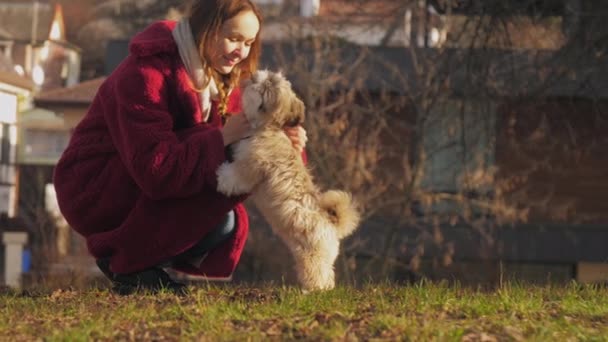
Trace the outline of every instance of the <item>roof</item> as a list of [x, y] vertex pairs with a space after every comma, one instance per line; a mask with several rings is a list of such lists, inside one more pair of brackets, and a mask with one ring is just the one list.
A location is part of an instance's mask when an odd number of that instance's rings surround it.
[[34, 100], [37, 105], [46, 104], [84, 105], [88, 105], [93, 101], [98, 89], [107, 77], [100, 77], [98, 78], [82, 82], [72, 86], [63, 88], [56, 88], [39, 93]]
[[365, 24], [350, 22], [346, 22], [341, 23], [337, 22], [332, 23], [326, 22], [307, 22], [300, 19], [288, 21], [277, 21], [265, 23], [261, 35], [262, 42], [278, 42], [303, 38], [310, 36], [332, 36], [340, 38], [356, 44], [365, 45], [376, 45], [385, 44], [391, 46], [403, 46], [404, 42], [406, 38], [404, 30], [390, 30], [392, 22], [372, 22]]
[[34, 90], [35, 84], [29, 79], [12, 72], [6, 72], [0, 71], [0, 83], [4, 83], [9, 84], [13, 86], [28, 90]]
[[42, 108], [37, 107], [33, 107], [28, 110], [24, 111], [19, 114], [19, 126], [23, 128], [32, 128], [50, 130], [58, 130], [65, 131], [66, 127], [65, 121], [62, 116], [58, 116], [55, 112]]
[[[32, 26], [34, 19], [34, 6], [32, 2], [26, 2], [0, 1], [0, 39], [8, 39], [17, 41], [30, 42], [33, 38]], [[37, 29], [34, 33], [36, 42], [44, 41], [48, 38], [54, 12], [52, 6], [48, 3], [38, 2], [37, 18], [38, 22]]]
[[[471, 15], [488, 14], [504, 16], [519, 15], [530, 15], [536, 17], [562, 15], [568, 11], [568, 7], [565, 1], [543, 0], [512, 0], [508, 1], [496, 0], [487, 0], [483, 1], [471, 0], [444, 1], [438, 0], [429, 0], [429, 5], [433, 7], [438, 13], [445, 14], [447, 11], [447, 3], [451, 8], [449, 13]], [[320, 1], [319, 16], [334, 16], [342, 14], [349, 16], [359, 16], [361, 17], [391, 14], [413, 4], [413, 1], [393, 0], [323, 0]]]
[[[436, 44], [445, 47], [470, 47], [476, 42], [490, 48], [511, 49], [545, 49], [558, 50], [566, 41], [562, 19], [551, 17], [535, 17], [511, 12], [508, 18], [502, 17], [498, 24], [481, 15], [459, 14], [452, 14], [448, 17], [439, 14], [432, 6], [425, 12], [424, 8], [417, 8], [413, 2], [390, 0], [367, 1], [363, 0], [322, 0], [320, 4], [319, 14], [313, 17], [300, 17], [290, 11], [267, 19], [261, 32], [262, 39], [267, 42], [275, 42], [310, 36], [336, 36], [359, 45], [369, 45], [408, 46], [415, 43], [410, 40], [416, 33], [416, 16], [429, 15], [429, 28], [435, 29], [440, 35]], [[479, 32], [484, 32], [483, 38], [479, 37]]]
[[13, 63], [2, 55], [0, 55], [0, 83], [3, 83], [29, 90], [33, 90], [35, 85], [30, 79], [22, 76], [16, 73], [13, 68]]
[[404, 30], [399, 29], [403, 26], [403, 19], [407, 6], [402, 1], [386, 0], [365, 1], [361, 0], [321, 0], [318, 14], [312, 17], [303, 17], [296, 13], [287, 11], [266, 19], [261, 34], [262, 40], [266, 42], [275, 42], [313, 35], [325, 36], [329, 34], [362, 45], [377, 45], [381, 44], [394, 45], [403, 45], [406, 38]]

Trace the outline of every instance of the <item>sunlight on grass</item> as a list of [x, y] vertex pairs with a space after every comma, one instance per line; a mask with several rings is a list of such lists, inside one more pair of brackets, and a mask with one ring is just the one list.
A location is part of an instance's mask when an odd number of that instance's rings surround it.
[[121, 297], [100, 289], [81, 292], [66, 290], [47, 293], [9, 293], [0, 295], [0, 335], [20, 340], [44, 339], [50, 341], [121, 340], [176, 340], [239, 340], [296, 339], [323, 340], [362, 339], [461, 340], [481, 340], [485, 338], [503, 340], [577, 340], [608, 341], [608, 288], [573, 284], [564, 287], [552, 286], [540, 287], [514, 283], [492, 290], [475, 289], [442, 283], [423, 283], [407, 286], [392, 286], [388, 284], [367, 284], [359, 289], [340, 287], [332, 291], [303, 294], [296, 288], [267, 286], [257, 287], [206, 284], [192, 289], [191, 295], [178, 297], [168, 293], [155, 295], [143, 294]]

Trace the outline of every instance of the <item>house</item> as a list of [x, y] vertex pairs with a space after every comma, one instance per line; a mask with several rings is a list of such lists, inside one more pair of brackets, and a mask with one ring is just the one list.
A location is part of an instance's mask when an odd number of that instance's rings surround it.
[[[42, 92], [76, 85], [79, 81], [81, 52], [79, 48], [67, 41], [62, 8], [60, 4], [53, 4], [47, 1], [0, 1], [0, 58], [4, 61], [3, 72], [11, 79], [26, 85], [29, 90], [16, 93], [21, 104], [10, 121], [4, 121], [3, 125], [8, 132], [2, 135], [6, 142], [4, 150], [11, 152], [3, 169], [2, 173], [7, 180], [3, 180], [2, 192], [8, 203], [9, 217], [14, 214], [29, 232], [36, 232], [31, 236], [29, 244], [37, 247], [62, 232], [54, 232], [53, 221], [59, 219], [45, 213], [45, 197], [50, 198], [48, 185], [51, 181], [52, 168], [67, 144], [69, 137], [69, 129], [63, 117], [47, 109], [32, 106], [34, 96]], [[2, 105], [2, 110], [11, 111], [14, 107]], [[35, 257], [46, 258], [51, 256], [39, 253]]]
[[[315, 52], [308, 37], [323, 33], [327, 23], [339, 20], [320, 17], [304, 20], [303, 37], [285, 29], [290, 23], [299, 30], [300, 21], [291, 18], [275, 25], [281, 28], [266, 34], [274, 48], [264, 50], [263, 66], [284, 69], [297, 88], [306, 89], [316, 77], [341, 77], [348, 71], [348, 67], [360, 63], [350, 82], [340, 83], [344, 89], [356, 87], [361, 79], [372, 102], [387, 96], [407, 99], [400, 116], [409, 120], [419, 114], [424, 101], [438, 101], [424, 110], [424, 167], [419, 180], [421, 189], [435, 197], [429, 209], [418, 210], [416, 202], [412, 211], [420, 215], [453, 217], [455, 221], [434, 227], [409, 226], [387, 216], [366, 222], [360, 233], [367, 241], [364, 250], [371, 256], [388, 255], [394, 263], [406, 263], [421, 256], [429, 260], [448, 259], [467, 268], [453, 267], [447, 277], [469, 278], [473, 274], [496, 280], [503, 276], [517, 275], [540, 282], [577, 280], [595, 282], [608, 280], [608, 256], [604, 244], [608, 235], [608, 165], [604, 158], [607, 148], [605, 119], [608, 113], [607, 70], [601, 49], [595, 52], [568, 35], [580, 31], [581, 18], [568, 18], [571, 8], [564, 2], [538, 2], [531, 8], [508, 3], [492, 23], [480, 15], [489, 11], [485, 4], [465, 1], [450, 14], [435, 1], [429, 1], [440, 22], [452, 28], [438, 47], [433, 46], [433, 28], [411, 36], [399, 45], [377, 37], [364, 47], [337, 42], [342, 51], [331, 56], [325, 53], [331, 46], [323, 45]], [[492, 205], [499, 196], [503, 205], [517, 209], [527, 224], [505, 225], [482, 219], [485, 211], [472, 209], [473, 221], [481, 222], [474, 227], [462, 222], [463, 210], [457, 202], [464, 197], [471, 203]], [[339, 7], [339, 12], [358, 20], [372, 12], [351, 10], [365, 2], [352, 2]], [[401, 137], [401, 142], [390, 142], [387, 147], [410, 143], [411, 135], [405, 130], [392, 135]], [[481, 45], [477, 45], [475, 32], [462, 29], [467, 21], [472, 27], [490, 28], [481, 32]], [[383, 169], [394, 167], [396, 173], [409, 177], [401, 164], [381, 161]], [[327, 60], [342, 62], [342, 72], [331, 74]], [[401, 7], [405, 25], [403, 33], [416, 26], [414, 19], [408, 27], [408, 9]], [[338, 2], [321, 0], [320, 13]], [[337, 36], [351, 43], [360, 43], [342, 32]], [[391, 121], [389, 127], [399, 127], [400, 122]], [[434, 84], [423, 76], [433, 74]], [[318, 25], [315, 32], [306, 25]]]
[[22, 268], [22, 249], [27, 240], [27, 227], [17, 218], [19, 179], [16, 158], [18, 122], [18, 113], [30, 106], [30, 98], [35, 86], [31, 80], [19, 75], [14, 71], [11, 63], [5, 57], [0, 57], [0, 232], [2, 236], [0, 247], [0, 283], [16, 287], [20, 286], [20, 276]]
[[20, 74], [32, 79], [40, 90], [73, 85], [79, 81], [81, 57], [80, 49], [66, 40], [62, 8], [60, 4], [52, 5], [46, 1], [17, 2], [13, 1], [0, 1], [0, 54], [11, 60], [16, 71]]
[[9, 217], [15, 217], [17, 210], [17, 202], [18, 180], [16, 152], [17, 148], [17, 133], [18, 113], [26, 109], [30, 105], [29, 101], [35, 86], [32, 81], [19, 75], [11, 69], [12, 66], [5, 58], [0, 61], [0, 127], [1, 140], [0, 155], [0, 213], [4, 213]]
[[66, 87], [57, 88], [39, 92], [34, 98], [35, 107], [21, 114], [19, 132], [22, 138], [18, 151], [18, 156], [22, 186], [20, 190], [20, 208], [25, 219], [31, 225], [41, 224], [28, 218], [37, 217], [34, 212], [39, 208], [45, 208], [53, 225], [57, 228], [55, 239], [57, 256], [62, 257], [73, 253], [74, 249], [80, 250], [82, 246], [75, 245], [74, 236], [70, 233], [68, 225], [63, 219], [58, 208], [52, 183], [53, 169], [68, 143], [71, 132], [85, 114], [96, 93], [98, 88], [106, 78], [102, 77]]
[[34, 99], [34, 103], [41, 108], [52, 110], [54, 112], [64, 120], [64, 130], [71, 131], [78, 123], [84, 115], [96, 94], [99, 87], [105, 80], [105, 75], [97, 78], [81, 82], [77, 84], [65, 87], [39, 92]]
[[[490, 177], [493, 183], [512, 183], [500, 194], [510, 206], [529, 205], [528, 223], [514, 226], [490, 225], [479, 230], [466, 224], [442, 224], [438, 228], [442, 236], [428, 229], [414, 229], [388, 217], [371, 220], [362, 227], [361, 234], [368, 238], [367, 253], [385, 254], [402, 263], [420, 256], [431, 259], [445, 256], [467, 266], [464, 272], [479, 274], [498, 280], [499, 264], [536, 280], [545, 280], [550, 272], [554, 279], [596, 281], [605, 275], [607, 257], [605, 250], [608, 194], [604, 189], [607, 166], [602, 160], [606, 145], [602, 123], [606, 112], [606, 71], [600, 60], [588, 55], [575, 59], [567, 49], [568, 38], [558, 24], [566, 12], [553, 8], [534, 20], [530, 20], [533, 9], [521, 9], [517, 17], [501, 18], [505, 28], [492, 30], [483, 38], [487, 45], [476, 46], [474, 32], [454, 30], [469, 21], [484, 27], [492, 24], [465, 6], [448, 11], [435, 1], [428, 1], [429, 6], [407, 8], [397, 1], [373, 2], [373, 8], [362, 8], [366, 3], [331, 0], [295, 2], [260, 0], [266, 13], [278, 13], [267, 18], [262, 37], [264, 44], [262, 67], [283, 68], [300, 92], [311, 86], [305, 76], [330, 75], [329, 64], [317, 64], [310, 37], [330, 33], [339, 37], [339, 56], [333, 56], [345, 66], [359, 65], [352, 80], [339, 85], [346, 89], [354, 87], [361, 79], [373, 102], [388, 94], [394, 98], [425, 98], [429, 94], [425, 87], [437, 85], [442, 101], [424, 113], [430, 118], [425, 125], [424, 150], [428, 152], [419, 185], [426, 191], [445, 197], [433, 204], [429, 213], [464, 215], [451, 199], [464, 194], [470, 202], [498, 197], [495, 188], [487, 183], [463, 186], [462, 177], [473, 170], [483, 179]], [[591, 141], [594, 148], [560, 163], [568, 138], [574, 144]], [[437, 68], [437, 79], [446, 82], [424, 83], [417, 77], [420, 60]], [[125, 55], [126, 40], [109, 43], [112, 57]], [[396, 115], [413, 116], [417, 104], [408, 100]], [[408, 146], [411, 136], [404, 130], [397, 144]], [[394, 21], [378, 19], [384, 14], [398, 12]], [[293, 66], [297, 61], [306, 67], [299, 74]], [[490, 268], [481, 270], [479, 264], [487, 261]], [[581, 121], [583, 114], [599, 114], [597, 119], [588, 115]], [[588, 120], [597, 120], [595, 129]], [[433, 239], [447, 242], [439, 246]], [[42, 106], [44, 95], [36, 101]], [[504, 37], [518, 37], [515, 42]], [[404, 167], [396, 163], [387, 167]], [[111, 63], [117, 66], [121, 57]], [[386, 243], [393, 234], [397, 238]], [[528, 39], [543, 36], [544, 40]]]
[[[286, 40], [303, 38], [307, 36], [334, 36], [359, 45], [373, 46], [377, 45], [400, 46], [440, 46], [445, 40], [446, 29], [444, 19], [429, 7], [425, 10], [424, 6], [411, 6], [398, 1], [385, 0], [371, 2], [335, 0], [308, 0], [292, 1], [258, 1], [266, 19], [262, 33], [262, 39], [266, 42], [281, 42]], [[427, 16], [433, 24], [427, 28], [421, 26], [420, 18]], [[396, 12], [404, 15], [395, 16]], [[424, 30], [429, 32], [426, 36]]]

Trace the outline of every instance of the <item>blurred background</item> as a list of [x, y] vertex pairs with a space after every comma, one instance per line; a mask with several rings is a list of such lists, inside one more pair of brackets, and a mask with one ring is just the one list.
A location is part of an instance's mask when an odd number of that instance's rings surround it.
[[[495, 284], [508, 280], [541, 283], [608, 282], [608, 25], [608, 1], [594, 0], [257, 0], [265, 19], [261, 34], [263, 53], [260, 67], [284, 71], [307, 106], [308, 153], [311, 169], [321, 187], [351, 190], [363, 209], [364, 220], [359, 231], [345, 241], [336, 265], [341, 283], [357, 285], [370, 281], [412, 282], [422, 278], [451, 280], [466, 284]], [[4, 236], [0, 248], [0, 282], [9, 286], [87, 286], [100, 277], [81, 237], [72, 232], [58, 211], [52, 181], [53, 167], [69, 140], [71, 130], [85, 114], [100, 84], [128, 54], [129, 39], [154, 20], [179, 20], [187, 7], [187, 1], [162, 0], [64, 0], [60, 1], [0, 1], [0, 230]], [[273, 234], [250, 203], [252, 226], [246, 249], [232, 281], [294, 283], [289, 252]]]

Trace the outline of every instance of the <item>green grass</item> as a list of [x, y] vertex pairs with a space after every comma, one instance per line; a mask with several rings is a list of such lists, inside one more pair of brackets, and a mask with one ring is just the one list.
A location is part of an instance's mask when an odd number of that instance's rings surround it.
[[444, 284], [424, 283], [410, 286], [372, 285], [359, 289], [341, 287], [328, 292], [304, 294], [293, 288], [208, 285], [193, 287], [190, 296], [179, 297], [166, 293], [155, 295], [140, 294], [124, 297], [114, 295], [105, 290], [5, 293], [0, 295], [0, 339], [13, 341], [42, 339], [50, 341], [123, 340], [290, 340], [295, 339], [316, 340], [386, 340], [525, 341], [608, 341], [608, 287], [573, 285], [560, 287], [552, 286], [509, 285], [495, 290], [481, 290]]

